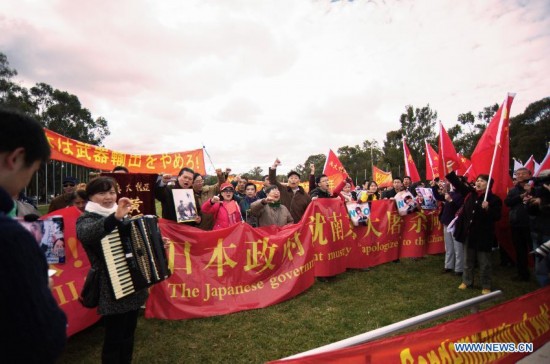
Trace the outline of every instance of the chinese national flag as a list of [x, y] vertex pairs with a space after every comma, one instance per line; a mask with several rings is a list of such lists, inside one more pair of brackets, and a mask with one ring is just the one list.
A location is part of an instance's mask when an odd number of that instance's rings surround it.
[[450, 160], [454, 161], [453, 168], [455, 170], [460, 168], [460, 161], [454, 146], [451, 140], [441, 122], [440, 123], [440, 129], [438, 145], [439, 151], [439, 169], [444, 176], [448, 174], [446, 163]]
[[458, 153], [457, 155], [460, 161], [461, 166], [456, 172], [457, 175], [461, 175], [467, 177], [468, 181], [471, 182], [476, 179], [476, 174], [474, 170], [472, 168], [472, 164], [470, 160]]
[[405, 138], [403, 138], [404, 159], [405, 163], [405, 170], [407, 175], [411, 178], [411, 182], [414, 183], [419, 182], [420, 180], [419, 174], [411, 154], [406, 144]]
[[372, 169], [372, 173], [373, 179], [377, 184], [379, 188], [392, 186], [392, 180], [393, 182], [392, 173], [390, 172], [386, 172], [380, 169], [373, 165]]
[[436, 153], [432, 146], [425, 140], [426, 152], [426, 180], [431, 181], [435, 179], [440, 177], [439, 168], [439, 158], [438, 153]]
[[547, 153], [545, 157], [541, 163], [537, 171], [535, 171], [535, 176], [538, 176], [541, 171], [550, 169], [550, 145], [547, 152]]
[[494, 181], [492, 192], [497, 195], [503, 200], [506, 196], [508, 188], [512, 186], [512, 180], [509, 174], [509, 113], [515, 94], [509, 93], [506, 100], [500, 107], [492, 119], [479, 141], [471, 157], [473, 168], [477, 174], [489, 174]]
[[323, 174], [327, 175], [329, 182], [330, 189], [332, 190], [348, 177], [348, 174], [339, 159], [333, 151], [329, 150], [328, 156], [325, 163]]

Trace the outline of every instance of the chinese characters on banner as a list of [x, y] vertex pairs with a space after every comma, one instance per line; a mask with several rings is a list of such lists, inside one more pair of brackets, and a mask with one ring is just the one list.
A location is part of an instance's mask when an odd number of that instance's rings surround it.
[[[352, 228], [345, 207], [340, 199], [320, 199], [311, 203], [300, 223], [280, 228], [274, 226], [254, 229], [246, 224], [238, 224], [220, 231], [203, 232], [191, 227], [183, 226], [164, 220], [160, 224], [162, 233], [172, 241], [168, 256], [173, 275], [167, 280], [153, 287], [146, 307], [146, 317], [169, 319], [183, 319], [226, 314], [252, 308], [261, 308], [289, 299], [302, 292], [313, 284], [313, 277], [333, 276], [343, 272], [348, 268], [360, 268], [377, 265], [402, 257], [421, 257], [429, 251], [439, 253], [444, 251], [440, 225], [434, 226], [432, 216], [421, 211], [402, 218], [397, 212], [394, 200], [373, 201], [371, 216], [366, 226]], [[402, 236], [407, 236], [407, 247], [402, 244]]]
[[[161, 219], [159, 223], [163, 235], [171, 240], [167, 253], [172, 277], [152, 287], [146, 307], [146, 318], [181, 319], [227, 314], [244, 310], [266, 307], [290, 299], [309, 288], [314, 282], [314, 277], [334, 276], [350, 268], [363, 268], [377, 265], [402, 257], [442, 253], [444, 249], [441, 227], [435, 211], [413, 213], [402, 219], [397, 212], [394, 201], [388, 200], [373, 201], [370, 217], [366, 226], [352, 227], [345, 207], [340, 199], [319, 199], [311, 203], [300, 223], [281, 227], [274, 226], [255, 228], [243, 223], [219, 231], [207, 231]], [[95, 311], [83, 308], [77, 299], [89, 267], [87, 256], [76, 238], [76, 220], [80, 214], [76, 208], [72, 207], [51, 212], [63, 216], [67, 248], [66, 263], [52, 266], [58, 272], [54, 277], [54, 296], [69, 318], [68, 334], [71, 335], [91, 325], [98, 317]], [[405, 248], [403, 236], [411, 242]]]
[[162, 173], [177, 174], [181, 168], [188, 167], [201, 174], [205, 174], [204, 158], [202, 149], [174, 153], [138, 155], [134, 154], [127, 154], [88, 144], [71, 139], [44, 128], [45, 133], [50, 145], [52, 154], [51, 159], [70, 163], [100, 170], [111, 170], [116, 166], [125, 166], [131, 173]]
[[156, 215], [156, 210], [154, 192], [154, 188], [157, 177], [157, 174], [125, 173], [102, 173], [101, 175], [115, 179], [117, 183], [117, 198], [126, 197], [130, 199], [132, 204], [132, 209], [129, 213], [133, 216], [142, 215]]

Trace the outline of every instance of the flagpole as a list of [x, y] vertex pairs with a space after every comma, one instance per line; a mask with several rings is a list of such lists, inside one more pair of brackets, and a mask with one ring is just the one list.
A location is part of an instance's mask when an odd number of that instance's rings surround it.
[[428, 149], [428, 143], [426, 139], [425, 141], [425, 146], [426, 154], [427, 154], [430, 165], [430, 168], [432, 172], [432, 179], [435, 179], [434, 175], [433, 164], [432, 158], [431, 154]]
[[404, 157], [405, 171], [406, 175], [410, 176], [410, 172], [409, 167], [407, 162], [407, 158], [405, 148], [405, 137], [403, 137], [403, 145]]
[[440, 146], [441, 152], [440, 150], [442, 161], [443, 171], [443, 176], [446, 176], [447, 174], [447, 169], [445, 160], [444, 147], [444, 143], [442, 139], [442, 124], [440, 120], [439, 122], [439, 127], [440, 125], [439, 132], [439, 140]]
[[203, 143], [203, 150], [206, 154], [214, 170], [215, 173], [216, 169], [209, 154], [206, 149], [205, 145]]

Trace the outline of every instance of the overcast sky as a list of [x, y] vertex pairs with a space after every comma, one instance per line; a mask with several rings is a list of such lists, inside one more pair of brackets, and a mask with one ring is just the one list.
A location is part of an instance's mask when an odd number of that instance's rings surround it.
[[[352, 146], [373, 139], [382, 144], [387, 131], [399, 129], [399, 117], [407, 105], [422, 107], [429, 104], [447, 129], [455, 123], [458, 115], [470, 111], [475, 113], [492, 104], [502, 102], [508, 92], [517, 92], [511, 115], [522, 113], [530, 103], [550, 95], [550, 0], [471, 0], [341, 0], [108, 0], [85, 1], [73, 0], [5, 0], [0, 3], [0, 49], [19, 74], [16, 79], [28, 88], [38, 82], [75, 94], [94, 117], [103, 116], [108, 120], [111, 134], [103, 143], [107, 148], [135, 154], [174, 152], [201, 148], [204, 144], [217, 168], [232, 167], [234, 171], [244, 173], [258, 165], [266, 170], [277, 156], [282, 160], [282, 173], [304, 162], [310, 154], [323, 154], [346, 145]], [[205, 156], [209, 173], [213, 169]]]

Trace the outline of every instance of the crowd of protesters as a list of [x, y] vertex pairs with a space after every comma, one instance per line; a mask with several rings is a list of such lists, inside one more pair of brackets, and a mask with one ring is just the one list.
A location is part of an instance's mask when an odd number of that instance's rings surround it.
[[[452, 163], [446, 164], [449, 172], [442, 180], [413, 184], [410, 177], [394, 178], [391, 186], [383, 192], [375, 181], [367, 181], [354, 188], [351, 178], [346, 178], [331, 190], [328, 177], [323, 174], [316, 175], [314, 166], [310, 165], [308, 192], [300, 184], [302, 177], [297, 171], [289, 171], [286, 184], [278, 181], [276, 172], [280, 162], [277, 158], [262, 179], [261, 190], [245, 177], [238, 175], [229, 182], [230, 170], [216, 170], [218, 182], [205, 187], [203, 176], [186, 167], [175, 176], [166, 173], [158, 176], [153, 195], [162, 204], [162, 218], [178, 222], [178, 213], [173, 194], [176, 189], [189, 189], [193, 191], [195, 218], [185, 223], [204, 230], [223, 229], [239, 223], [246, 223], [254, 227], [274, 225], [281, 226], [300, 222], [310, 202], [324, 198], [337, 198], [344, 202], [368, 203], [382, 199], [393, 199], [404, 190], [416, 197], [416, 187], [430, 187], [441, 208], [439, 218], [442, 225], [445, 245], [444, 273], [453, 273], [463, 279], [458, 289], [473, 288], [476, 282], [484, 294], [492, 291], [491, 253], [497, 245], [495, 227], [502, 216], [503, 204], [510, 208], [509, 217], [516, 263], [518, 281], [530, 281], [529, 252], [536, 251], [534, 275], [541, 286], [550, 285], [550, 171], [543, 171], [538, 179], [533, 179], [530, 171], [524, 167], [515, 171], [515, 183], [503, 201], [491, 191], [493, 179], [481, 173], [472, 184], [454, 172]], [[27, 354], [25, 362], [53, 362], [64, 347], [66, 319], [51, 295], [44, 256], [30, 234], [12, 222], [11, 218], [17, 215], [36, 220], [38, 213], [31, 201], [26, 201], [21, 192], [38, 166], [50, 157], [49, 147], [38, 123], [19, 114], [0, 110], [0, 126], [2, 133], [0, 175], [0, 224], [2, 228], [2, 248], [14, 264], [3, 265], [5, 276], [16, 274], [27, 277], [27, 285], [13, 286], [3, 285], [1, 289], [11, 296], [21, 294], [21, 298], [5, 300], [1, 311], [10, 336], [2, 345], [4, 357], [8, 360]], [[75, 205], [83, 215], [77, 220], [77, 234], [91, 262], [101, 266], [98, 249], [100, 239], [125, 222], [130, 209], [130, 201], [124, 197], [117, 200], [116, 182], [110, 177], [96, 177], [85, 185], [69, 175], [63, 179], [63, 193], [54, 199], [49, 207], [49, 212]], [[105, 317], [106, 330], [102, 356], [104, 361], [131, 362], [138, 311], [147, 297], [147, 291], [137, 292], [120, 301], [115, 301], [108, 292], [108, 286], [103, 283], [98, 311]], [[27, 292], [33, 292], [33, 307], [9, 306], [9, 302], [27, 302]], [[25, 138], [14, 137], [23, 133], [40, 143], [27, 143]], [[125, 167], [119, 165], [112, 173], [129, 173]], [[480, 281], [474, 282], [474, 271], [478, 266]], [[25, 257], [25, 264], [16, 265], [17, 257]], [[31, 351], [19, 347], [22, 343], [33, 346]], [[26, 327], [33, 327], [29, 332], [24, 332]], [[48, 335], [40, 331], [47, 327]], [[23, 322], [16, 318], [25, 316]], [[34, 269], [27, 269], [30, 263]]]
[[[172, 194], [173, 189], [193, 189], [196, 213], [196, 219], [185, 223], [204, 230], [222, 229], [241, 222], [257, 227], [276, 224], [280, 226], [299, 222], [311, 201], [320, 198], [339, 198], [344, 202], [370, 202], [382, 199], [394, 199], [399, 192], [407, 191], [416, 197], [416, 187], [431, 187], [440, 207], [439, 219], [442, 225], [445, 248], [443, 273], [452, 273], [462, 278], [459, 289], [474, 288], [474, 267], [479, 267], [479, 285], [484, 294], [491, 291], [491, 252], [499, 246], [495, 232], [495, 225], [502, 217], [502, 204], [510, 208], [510, 222], [517, 272], [516, 281], [530, 281], [528, 254], [550, 240], [549, 183], [533, 186], [531, 172], [523, 167], [514, 172], [515, 184], [503, 201], [491, 192], [492, 182], [487, 175], [480, 175], [473, 183], [468, 183], [464, 177], [456, 175], [452, 170], [452, 162], [448, 166], [449, 174], [443, 178], [424, 183], [412, 183], [409, 176], [393, 178], [392, 185], [385, 189], [380, 189], [375, 181], [367, 181], [354, 188], [352, 180], [348, 178], [330, 190], [328, 176], [316, 173], [312, 163], [308, 177], [309, 187], [307, 192], [300, 184], [303, 177], [296, 171], [289, 171], [286, 184], [276, 178], [279, 162], [278, 158], [269, 168], [269, 174], [263, 176], [261, 188], [240, 174], [230, 179], [230, 169], [216, 170], [217, 183], [205, 187], [203, 176], [189, 168], [182, 168], [177, 176], [163, 174], [158, 178], [154, 191], [155, 196], [162, 206], [162, 218], [178, 222], [177, 213]], [[82, 183], [78, 189], [78, 180], [67, 176], [63, 181], [64, 193], [52, 201], [58, 204], [79, 206], [83, 210], [86, 198]], [[540, 286], [549, 285], [548, 260], [536, 256], [534, 274]], [[127, 172], [122, 166], [116, 172]], [[501, 249], [501, 255], [508, 256]]]

